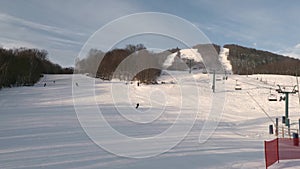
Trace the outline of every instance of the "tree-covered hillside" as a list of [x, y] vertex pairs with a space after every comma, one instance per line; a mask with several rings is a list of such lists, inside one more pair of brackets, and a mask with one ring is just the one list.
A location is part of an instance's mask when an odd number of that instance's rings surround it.
[[300, 60], [277, 54], [266, 51], [259, 50], [251, 48], [248, 48], [237, 45], [229, 44], [231, 45], [224, 45], [224, 47], [229, 49], [229, 54], [228, 58], [232, 65], [233, 73], [238, 74], [271, 74], [292, 75], [300, 75]]
[[[128, 45], [123, 49], [114, 49], [105, 53], [99, 50], [95, 49], [91, 49], [85, 59], [79, 60], [76, 64], [76, 73], [89, 73], [89, 75], [106, 80], [110, 80], [113, 78], [117, 78], [121, 80], [137, 80], [146, 83], [150, 83], [156, 80], [157, 77], [160, 76], [162, 64], [170, 52], [155, 53], [148, 51], [144, 45], [140, 44], [136, 45]], [[150, 66], [152, 65], [158, 66], [156, 68]]]
[[35, 84], [40, 78], [44, 74], [50, 74], [69, 73], [73, 73], [73, 68], [62, 68], [60, 65], [50, 62], [47, 57], [48, 53], [44, 50], [32, 49], [21, 48], [17, 49], [6, 49], [0, 48], [0, 89], [1, 87], [24, 86], [22, 85], [29, 86]]

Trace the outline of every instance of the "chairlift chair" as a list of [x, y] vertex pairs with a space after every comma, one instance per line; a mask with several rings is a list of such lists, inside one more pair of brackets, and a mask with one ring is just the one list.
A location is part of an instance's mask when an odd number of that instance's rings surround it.
[[277, 101], [277, 95], [273, 94], [270, 94], [268, 98], [269, 101]]
[[236, 84], [235, 89], [236, 90], [242, 90], [241, 86], [238, 84]]
[[238, 80], [236, 80], [236, 83], [235, 90], [242, 90], [242, 88], [241, 88], [240, 84], [237, 83]]
[[[277, 101], [277, 95], [272, 93], [272, 88], [270, 88], [270, 93], [268, 99], [268, 101]], [[276, 90], [277, 90], [277, 89], [276, 88]]]

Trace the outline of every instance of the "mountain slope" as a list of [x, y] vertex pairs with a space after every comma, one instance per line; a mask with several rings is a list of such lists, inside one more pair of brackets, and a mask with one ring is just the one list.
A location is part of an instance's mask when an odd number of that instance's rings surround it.
[[[0, 168], [75, 168], [79, 169], [94, 168], [105, 168], [109, 169], [120, 168], [126, 169], [151, 168], [177, 169], [189, 168], [194, 169], [199, 168], [218, 169], [225, 168], [265, 168], [264, 162], [263, 141], [267, 139], [273, 139], [274, 135], [268, 135], [268, 125], [273, 124], [260, 108], [261, 105], [273, 119], [284, 115], [284, 102], [268, 102], [269, 88], [273, 88], [274, 84], [295, 84], [295, 78], [291, 76], [273, 75], [252, 75], [248, 77], [239, 75], [230, 75], [227, 81], [218, 81], [217, 84], [225, 82], [227, 86], [225, 90], [227, 97], [222, 118], [217, 129], [209, 140], [202, 144], [198, 143], [199, 134], [210, 110], [211, 87], [209, 83], [210, 77], [201, 73], [193, 75], [196, 83], [184, 83], [189, 86], [183, 89], [178, 84], [169, 82], [186, 78], [188, 72], [177, 71], [167, 73], [159, 78], [167, 83], [163, 85], [147, 85], [125, 84], [125, 82], [115, 81], [110, 82], [92, 78], [82, 75], [74, 75], [77, 80], [72, 82], [72, 75], [47, 75], [33, 87], [5, 88], [0, 93]], [[199, 102], [201, 106], [199, 110], [195, 124], [191, 131], [184, 140], [175, 147], [167, 152], [151, 158], [139, 159], [124, 158], [108, 152], [95, 144], [86, 134], [79, 124], [75, 110], [72, 94], [72, 86], [75, 82], [79, 83], [75, 87], [83, 91], [81, 95], [76, 98], [81, 100], [77, 106], [86, 109], [87, 115], [95, 100], [109, 124], [118, 132], [131, 137], [150, 137], [163, 132], [174, 123], [181, 106], [180, 92], [188, 93], [190, 88], [198, 84], [200, 97]], [[151, 124], [136, 124], [120, 115], [117, 109], [130, 110], [126, 116], [138, 119], [142, 116], [151, 116], [151, 112], [164, 112]], [[292, 127], [297, 128], [299, 109], [298, 99], [296, 95], [290, 95], [290, 114]], [[122, 101], [112, 98], [112, 90], [116, 87], [127, 89], [130, 94], [127, 99], [133, 104], [125, 105]], [[283, 161], [273, 166], [276, 168], [284, 167], [297, 168], [299, 161]], [[124, 140], [113, 140], [107, 140], [111, 145], [120, 146]], [[242, 91], [234, 91], [236, 80], [241, 84]], [[182, 109], [182, 113], [188, 114], [194, 112], [189, 109]], [[134, 107], [137, 102], [141, 103], [137, 113]], [[155, 151], [148, 144], [144, 151]], [[249, 94], [257, 100], [260, 106], [252, 100]], [[95, 88], [86, 87], [91, 81]], [[88, 96], [85, 92], [94, 92], [93, 96]], [[97, 120], [90, 117], [91, 123]], [[43, 87], [44, 82], [50, 84]], [[176, 139], [177, 135], [168, 139]], [[187, 124], [192, 119], [186, 119]], [[168, 142], [154, 144], [168, 144]]]
[[280, 55], [265, 51], [253, 49], [254, 48], [248, 48], [237, 45], [229, 44], [223, 46], [229, 49], [229, 55], [228, 59], [231, 61], [232, 69], [234, 74], [272, 74], [293, 75], [300, 74], [300, 60], [298, 59], [292, 58], [285, 56]]

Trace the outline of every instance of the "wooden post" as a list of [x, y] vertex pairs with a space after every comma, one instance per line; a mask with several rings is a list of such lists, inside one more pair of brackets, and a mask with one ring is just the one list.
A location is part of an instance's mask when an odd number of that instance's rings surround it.
[[290, 128], [290, 119], [289, 118], [286, 119], [287, 121], [286, 120], [287, 124], [286, 124], [288, 128], [288, 133], [289, 137], [291, 137]]
[[278, 118], [276, 118], [276, 119], [275, 123], [276, 121], [275, 126], [275, 136], [278, 137]]

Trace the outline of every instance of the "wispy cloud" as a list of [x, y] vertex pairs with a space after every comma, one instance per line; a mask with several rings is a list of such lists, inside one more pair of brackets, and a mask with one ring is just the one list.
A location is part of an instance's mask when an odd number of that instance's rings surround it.
[[6, 38], [0, 37], [0, 47], [7, 48], [5, 49], [17, 48], [22, 47], [35, 48], [39, 48], [39, 47], [32, 43], [30, 43], [26, 41], [19, 40], [15, 40], [10, 38]]
[[288, 56], [300, 59], [300, 43], [292, 47], [279, 51], [278, 52], [278, 53]]
[[[250, 46], [271, 51], [282, 50], [298, 42], [300, 36], [298, 28], [300, 27], [300, 21], [298, 17], [300, 13], [298, 8], [300, 4], [297, 2], [291, 3], [286, 1], [274, 2], [269, 0], [263, 1], [258, 0], [248, 1], [220, 1], [198, 0], [190, 0], [195, 9], [199, 9], [199, 17], [197, 22], [201, 22], [205, 25], [212, 24], [214, 29], [206, 29], [206, 30], [213, 40], [223, 43], [238, 43], [242, 45]], [[202, 13], [204, 17], [199, 19]], [[256, 46], [253, 44], [256, 43]]]
[[83, 36], [86, 35], [81, 32], [74, 32], [70, 30], [48, 25], [37, 23], [23, 19], [6, 14], [0, 13], [0, 21], [1, 21], [3, 25], [4, 23], [9, 24], [12, 26], [23, 27], [23, 28], [32, 29], [49, 32], [49, 33], [53, 33], [61, 35], [67, 35]]
[[70, 1], [60, 1], [56, 0], [50, 1], [42, 1], [30, 0], [26, 2], [21, 1], [17, 2], [7, 1], [5, 0], [0, 3], [0, 45], [9, 48], [24, 46], [25, 47], [32, 47], [46, 49], [49, 53], [51, 60], [56, 61], [60, 64], [65, 65], [69, 65], [74, 63], [74, 58], [79, 52], [85, 42], [93, 32], [97, 30], [107, 23], [119, 17], [139, 11], [141, 7], [133, 2], [113, 0], [107, 1], [96, 1], [92, 0], [87, 2], [78, 0]]
[[7, 48], [23, 47], [44, 49], [48, 50], [51, 60], [55, 60], [59, 63], [65, 65], [69, 65], [72, 63], [73, 59], [83, 44], [83, 40], [86, 35], [81, 32], [76, 32], [66, 29], [54, 26], [51, 26], [39, 23], [34, 22], [13, 16], [4, 13], [0, 13], [0, 31], [5, 33], [0, 36], [0, 43], [2, 47]]

